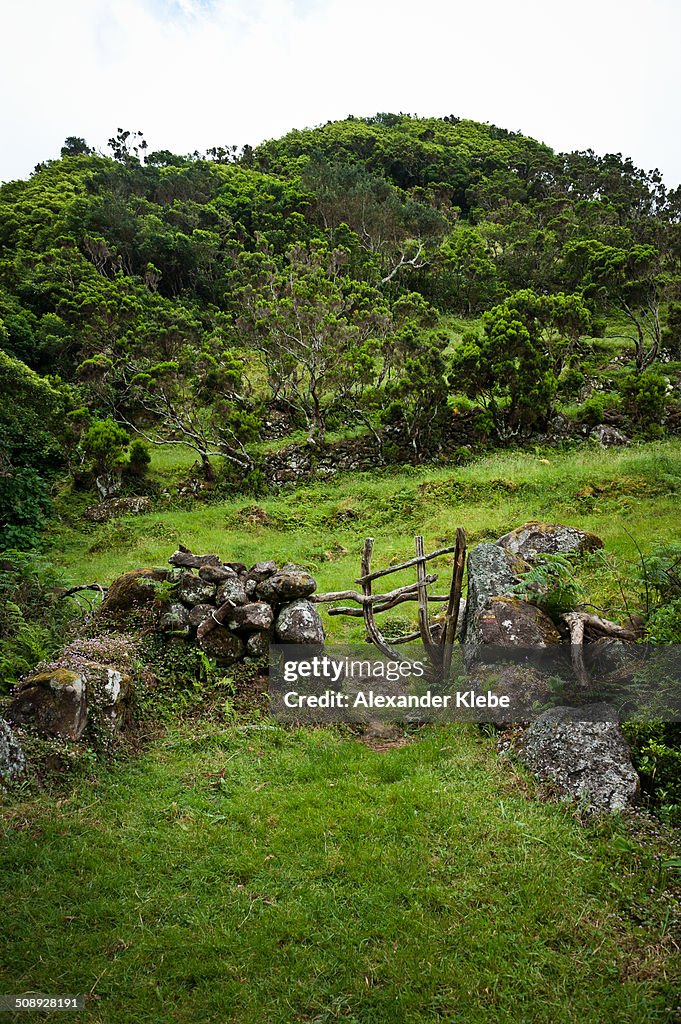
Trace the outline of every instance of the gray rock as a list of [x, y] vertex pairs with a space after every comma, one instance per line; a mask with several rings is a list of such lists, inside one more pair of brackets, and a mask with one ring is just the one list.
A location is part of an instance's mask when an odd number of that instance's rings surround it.
[[179, 602], [173, 602], [167, 606], [159, 620], [159, 627], [162, 632], [180, 632], [187, 633], [190, 622], [190, 614], [186, 606]]
[[248, 654], [252, 657], [258, 659], [262, 659], [268, 657], [270, 642], [270, 631], [266, 632], [256, 632], [249, 634], [246, 640], [246, 646]]
[[561, 636], [551, 619], [535, 605], [513, 596], [495, 596], [488, 599], [471, 620], [466, 636], [466, 643], [470, 645], [478, 645], [482, 644], [501, 647], [514, 647], [541, 648], [562, 642]]
[[227, 627], [236, 632], [248, 632], [265, 631], [270, 629], [274, 620], [274, 614], [270, 605], [265, 602], [252, 602], [234, 608], [226, 620]]
[[33, 726], [40, 734], [74, 740], [80, 739], [88, 726], [97, 727], [97, 736], [101, 739], [101, 727], [111, 730], [120, 729], [127, 719], [129, 702], [133, 692], [133, 682], [130, 676], [109, 665], [86, 662], [79, 665], [78, 671], [64, 668], [55, 668], [28, 677], [20, 682], [15, 698], [7, 709], [7, 718], [12, 724]]
[[219, 588], [217, 594], [217, 601], [218, 607], [228, 601], [235, 605], [241, 605], [246, 603], [248, 599], [243, 581], [234, 573], [230, 577], [223, 582]]
[[189, 614], [189, 625], [194, 628], [198, 628], [215, 610], [213, 605], [206, 603], [202, 603], [193, 607]]
[[199, 555], [195, 555], [185, 549], [181, 549], [173, 553], [169, 559], [170, 564], [179, 567], [199, 569], [201, 566], [210, 565], [220, 566], [220, 558], [215, 554]]
[[24, 771], [25, 765], [25, 759], [19, 741], [7, 722], [0, 718], [0, 789], [3, 783], [10, 782]]
[[313, 593], [316, 588], [316, 581], [308, 572], [301, 567], [292, 564], [288, 564], [257, 585], [257, 594], [262, 599], [274, 603], [290, 601], [294, 599], [306, 597]]
[[197, 604], [211, 602], [215, 598], [217, 589], [216, 584], [193, 574], [190, 572], [184, 574], [179, 584], [177, 594], [179, 599], [190, 608]]
[[244, 657], [245, 649], [241, 639], [223, 626], [217, 626], [202, 637], [199, 644], [208, 656], [215, 659], [220, 665], [230, 665]]
[[207, 564], [199, 567], [199, 575], [202, 579], [219, 586], [227, 580], [231, 578], [235, 575], [234, 570], [226, 566], [220, 565]]
[[603, 447], [625, 446], [630, 444], [629, 438], [620, 431], [613, 427], [605, 424], [600, 424], [591, 431], [589, 436], [595, 440]]
[[83, 514], [90, 522], [101, 523], [123, 516], [144, 514], [152, 510], [152, 504], [150, 498], [146, 496], [138, 496], [136, 497], [125, 497], [109, 499], [100, 505], [87, 508]]
[[577, 708], [557, 707], [543, 713], [528, 728], [521, 742], [519, 756], [541, 783], [550, 785], [565, 800], [579, 801], [589, 811], [619, 812], [631, 807], [636, 803], [640, 789], [638, 776], [632, 764], [630, 749], [619, 727], [616, 710], [604, 703]]
[[522, 560], [495, 544], [482, 543], [470, 552], [467, 562], [468, 590], [465, 612], [461, 631], [462, 641], [465, 645], [479, 643], [479, 618], [491, 598], [512, 593], [513, 587], [520, 581], [520, 573], [529, 568]]
[[603, 541], [596, 534], [580, 530], [570, 526], [531, 521], [499, 538], [496, 544], [514, 554], [531, 559], [542, 554], [568, 553], [573, 552], [582, 553], [603, 548]]
[[248, 572], [247, 567], [243, 562], [227, 562], [224, 567], [232, 569], [238, 576], [244, 575]]
[[277, 617], [275, 625], [275, 633], [278, 641], [284, 644], [323, 644], [324, 638], [324, 630], [322, 621], [318, 611], [313, 603], [304, 599], [298, 599], [282, 607]]
[[253, 579], [246, 579], [244, 586], [245, 592], [249, 599], [256, 599], [257, 581]]
[[273, 561], [262, 561], [264, 562], [259, 562], [252, 566], [248, 572], [248, 579], [253, 580], [257, 582], [261, 582], [274, 574], [277, 570], [277, 564]]

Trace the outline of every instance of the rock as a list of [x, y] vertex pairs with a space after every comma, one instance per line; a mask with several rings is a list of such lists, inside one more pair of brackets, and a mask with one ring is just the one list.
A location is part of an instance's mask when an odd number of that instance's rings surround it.
[[466, 634], [466, 643], [470, 645], [492, 645], [502, 647], [515, 647], [542, 648], [552, 644], [560, 644], [562, 640], [560, 633], [550, 618], [536, 606], [517, 597], [509, 596], [496, 596], [488, 599], [471, 621]]
[[290, 601], [294, 599], [306, 597], [313, 593], [316, 588], [316, 580], [302, 567], [291, 564], [287, 564], [263, 581], [259, 583], [256, 591], [259, 597], [271, 603]]
[[605, 424], [601, 424], [592, 429], [589, 436], [595, 440], [603, 447], [625, 446], [630, 444], [629, 438], [614, 427]]
[[198, 555], [194, 555], [186, 549], [181, 549], [173, 553], [169, 559], [170, 564], [178, 567], [198, 569], [205, 565], [212, 565], [219, 566], [221, 563], [219, 558], [216, 554]]
[[89, 724], [94, 730], [99, 726], [111, 730], [120, 728], [127, 716], [127, 710], [133, 687], [132, 677], [108, 665], [84, 662], [77, 671], [64, 668], [51, 669], [26, 678], [20, 682], [16, 696], [7, 710], [7, 718], [12, 724], [33, 726], [40, 734], [79, 741]]
[[277, 617], [275, 625], [275, 632], [278, 642], [285, 644], [323, 644], [324, 638], [324, 631], [321, 616], [312, 602], [302, 599], [298, 599], [282, 607]]
[[16, 695], [6, 711], [8, 721], [14, 725], [31, 725], [41, 734], [77, 740], [82, 736], [87, 724], [87, 703], [83, 673], [61, 668], [35, 675], [20, 682]]
[[260, 582], [272, 576], [277, 570], [277, 564], [273, 561], [263, 561], [255, 564], [248, 571], [248, 579]]
[[510, 593], [520, 580], [520, 573], [529, 567], [519, 558], [512, 555], [496, 544], [481, 543], [469, 553], [467, 562], [468, 590], [465, 612], [461, 632], [463, 644], [473, 643], [469, 638], [477, 635], [477, 619], [490, 598]]
[[250, 599], [256, 599], [257, 581], [253, 579], [246, 579], [244, 586], [245, 592], [249, 600]]
[[501, 537], [495, 543], [508, 551], [524, 558], [533, 558], [538, 555], [575, 552], [582, 553], [603, 548], [603, 541], [595, 534], [569, 526], [531, 521]]
[[234, 576], [234, 570], [224, 565], [205, 564], [199, 568], [199, 577], [202, 579], [219, 586], [227, 580]]
[[274, 614], [270, 605], [265, 602], [252, 602], [234, 608], [226, 620], [226, 624], [229, 629], [236, 632], [242, 631], [246, 632], [265, 631], [270, 629], [274, 620]]
[[189, 625], [194, 628], [198, 628], [215, 610], [215, 608], [212, 604], [204, 603], [200, 603], [193, 607], [189, 613]]
[[3, 785], [11, 781], [23, 772], [25, 765], [25, 759], [19, 741], [7, 722], [0, 718], [0, 790]]
[[249, 655], [254, 658], [261, 659], [265, 658], [269, 655], [270, 637], [270, 632], [255, 632], [248, 635], [246, 642], [246, 648]]
[[152, 510], [151, 498], [144, 496], [137, 497], [125, 497], [109, 499], [100, 505], [90, 507], [84, 511], [84, 515], [90, 522], [101, 523], [123, 516], [144, 514]]
[[242, 575], [246, 574], [248, 570], [246, 566], [243, 562], [225, 562], [225, 567], [230, 569], [238, 575]]
[[509, 708], [484, 708], [472, 716], [472, 720], [502, 724], [529, 720], [535, 712], [536, 703], [543, 704], [549, 703], [553, 696], [548, 674], [528, 662], [517, 664], [505, 662], [494, 664], [475, 664], [467, 678], [471, 689], [477, 694], [486, 695], [489, 690], [498, 697], [507, 696], [510, 700]]
[[188, 572], [183, 575], [179, 583], [177, 594], [180, 601], [181, 601], [190, 608], [197, 604], [210, 602], [215, 599], [217, 588], [216, 584]]
[[165, 632], [178, 632], [187, 634], [189, 630], [190, 620], [190, 614], [186, 606], [179, 602], [172, 602], [167, 607], [159, 619], [159, 629]]
[[234, 605], [240, 605], [245, 604], [248, 600], [244, 584], [234, 572], [229, 578], [222, 583], [217, 592], [217, 604], [220, 606], [226, 602], [230, 602]]
[[157, 568], [142, 568], [125, 573], [113, 581], [109, 588], [107, 595], [101, 607], [103, 611], [110, 612], [126, 611], [137, 605], [150, 604], [155, 600], [157, 592], [155, 584], [174, 579], [174, 571]]
[[244, 657], [245, 649], [242, 640], [223, 626], [217, 626], [201, 638], [200, 645], [208, 656], [215, 659], [220, 665], [230, 665]]
[[558, 792], [562, 799], [579, 801], [590, 811], [618, 812], [634, 806], [639, 794], [639, 779], [632, 763], [630, 750], [619, 727], [615, 709], [605, 704], [596, 704], [577, 708], [557, 707], [543, 713], [526, 729], [518, 755], [541, 783], [548, 784]]

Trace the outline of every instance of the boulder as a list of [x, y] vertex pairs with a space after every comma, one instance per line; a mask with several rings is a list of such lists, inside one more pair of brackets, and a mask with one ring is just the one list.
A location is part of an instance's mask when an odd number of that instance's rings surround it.
[[135, 606], [153, 603], [156, 597], [157, 591], [155, 584], [175, 579], [174, 571], [161, 568], [142, 568], [125, 573], [113, 581], [109, 588], [106, 598], [101, 606], [103, 611], [112, 612], [126, 611]]
[[84, 515], [90, 522], [101, 523], [106, 522], [111, 519], [129, 515], [139, 515], [151, 511], [152, 505], [150, 498], [146, 496], [138, 496], [136, 497], [128, 497], [112, 498], [99, 505], [90, 507], [85, 510]]
[[246, 603], [248, 599], [243, 581], [234, 573], [220, 585], [217, 594], [217, 602], [218, 606], [228, 602], [234, 605], [241, 605]]
[[198, 573], [200, 578], [218, 586], [234, 576], [234, 570], [224, 565], [219, 565], [207, 564], [200, 567]]
[[465, 612], [461, 632], [462, 642], [466, 645], [478, 641], [478, 619], [490, 598], [510, 594], [515, 586], [520, 580], [520, 573], [529, 568], [520, 558], [491, 543], [481, 543], [469, 553], [467, 563], [468, 589]]
[[625, 446], [630, 444], [629, 438], [619, 430], [612, 426], [604, 424], [601, 424], [592, 429], [589, 436], [596, 441], [603, 447]]
[[246, 640], [246, 647], [248, 655], [253, 658], [262, 659], [267, 658], [269, 651], [271, 633], [269, 632], [256, 632], [249, 634]]
[[304, 599], [299, 599], [283, 606], [279, 612], [275, 625], [275, 634], [278, 641], [284, 644], [308, 644], [315, 645], [324, 643], [324, 630], [321, 617], [314, 604]]
[[7, 722], [0, 718], [0, 790], [3, 785], [11, 781], [23, 772], [25, 765], [25, 759], [19, 741]]
[[531, 559], [543, 554], [568, 553], [573, 552], [582, 553], [603, 548], [603, 541], [596, 534], [580, 530], [570, 526], [531, 521], [499, 538], [496, 543], [505, 550], [522, 557]]
[[226, 568], [229, 568], [239, 576], [244, 575], [248, 572], [247, 567], [243, 562], [228, 562], [224, 563]]
[[252, 602], [234, 608], [224, 622], [230, 630], [237, 632], [249, 632], [266, 631], [270, 629], [274, 620], [274, 614], [270, 605], [265, 602]]
[[248, 579], [260, 582], [272, 576], [277, 570], [277, 564], [273, 561], [263, 561], [255, 564], [248, 571]]
[[133, 682], [130, 676], [109, 665], [83, 662], [77, 671], [64, 668], [51, 669], [28, 677], [20, 682], [16, 695], [7, 710], [7, 718], [12, 724], [33, 726], [40, 734], [79, 741], [89, 724], [94, 729], [117, 730], [124, 724], [133, 690]]
[[87, 724], [87, 702], [85, 680], [81, 672], [61, 668], [34, 675], [20, 682], [17, 692], [6, 713], [8, 721], [12, 724], [33, 726], [40, 734], [74, 740], [81, 739]]
[[215, 610], [213, 605], [206, 603], [200, 603], [193, 607], [189, 613], [189, 625], [194, 628], [198, 628]]
[[550, 618], [536, 606], [515, 596], [495, 596], [488, 599], [471, 621], [466, 636], [466, 644], [508, 647], [542, 648], [552, 644], [560, 644], [562, 640], [560, 633]]
[[159, 627], [162, 632], [176, 632], [187, 634], [189, 630], [190, 620], [190, 614], [186, 606], [179, 602], [172, 602], [165, 609], [159, 620]]
[[288, 564], [258, 584], [257, 589], [257, 595], [262, 599], [272, 603], [281, 603], [308, 596], [313, 593], [316, 588], [316, 580], [305, 570], [298, 565]]
[[187, 571], [182, 577], [179, 583], [177, 594], [180, 601], [189, 607], [192, 607], [197, 604], [210, 602], [215, 598], [217, 589], [216, 584]]
[[579, 708], [557, 707], [543, 713], [527, 729], [521, 741], [519, 756], [540, 782], [551, 787], [564, 800], [577, 800], [589, 811], [619, 812], [634, 806], [639, 794], [639, 778], [633, 766], [629, 747], [620, 729], [615, 709], [605, 704], [595, 704]]
[[223, 626], [219, 625], [204, 634], [200, 640], [200, 645], [207, 655], [222, 665], [230, 665], [244, 657], [245, 650], [242, 639]]

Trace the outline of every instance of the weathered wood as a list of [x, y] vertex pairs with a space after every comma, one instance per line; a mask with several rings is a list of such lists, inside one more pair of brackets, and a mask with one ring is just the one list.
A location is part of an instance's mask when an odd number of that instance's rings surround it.
[[456, 533], [455, 556], [449, 600], [444, 625], [441, 636], [441, 642], [443, 646], [443, 677], [445, 681], [449, 678], [454, 643], [457, 629], [466, 555], [466, 534], [462, 528], [457, 528]]
[[[373, 603], [367, 599], [362, 607], [366, 629], [371, 639], [381, 652], [385, 654], [390, 658], [399, 660], [399, 653], [385, 641], [377, 627], [374, 616]], [[362, 585], [364, 598], [371, 598], [371, 560], [374, 538], [366, 538], [364, 544], [361, 567], [362, 575], [364, 579]]]
[[[372, 580], [391, 574], [418, 564], [418, 562], [424, 560], [416, 557], [397, 565], [386, 568], [367, 575], [363, 575], [355, 580], [356, 583], [363, 584], [367, 579]], [[449, 546], [433, 552], [424, 556], [425, 561], [427, 561], [445, 554], [451, 553], [455, 551], [455, 546]]]
[[409, 584], [384, 594], [372, 595], [368, 598], [364, 595], [352, 590], [315, 594], [311, 595], [309, 599], [318, 603], [328, 603], [339, 600], [352, 600], [363, 606], [366, 603], [379, 604], [390, 601], [403, 595], [410, 596], [413, 600], [417, 599], [417, 593], [418, 588], [427, 586], [437, 581], [437, 574], [433, 574], [426, 577], [423, 583]]
[[419, 630], [424, 648], [434, 665], [442, 664], [442, 652], [439, 646], [433, 643], [428, 620], [428, 605], [425, 592], [426, 580], [426, 556], [423, 536], [419, 535], [415, 538], [416, 559], [418, 588], [418, 614]]
[[[417, 596], [416, 592], [412, 592], [393, 599], [388, 603], [374, 606], [374, 615], [391, 609], [399, 604], [417, 600]], [[332, 608], [327, 611], [330, 616], [342, 614], [354, 617], [363, 617], [363, 612], [361, 609], [341, 607], [343, 608]], [[445, 595], [427, 595], [427, 600], [431, 602], [440, 603], [446, 602], [449, 598]]]

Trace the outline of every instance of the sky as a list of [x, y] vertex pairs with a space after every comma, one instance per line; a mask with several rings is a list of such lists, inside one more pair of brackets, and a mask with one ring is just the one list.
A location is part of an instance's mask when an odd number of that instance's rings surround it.
[[646, 170], [658, 166], [668, 187], [681, 183], [681, 0], [408, 0], [0, 0], [0, 181], [28, 176], [37, 162], [57, 157], [66, 136], [79, 136], [102, 152], [117, 128], [143, 131], [150, 148], [187, 153], [217, 145], [249, 144], [347, 116], [399, 111], [426, 116], [455, 114], [533, 136], [556, 150], [593, 149], [598, 153], [621, 152]]

